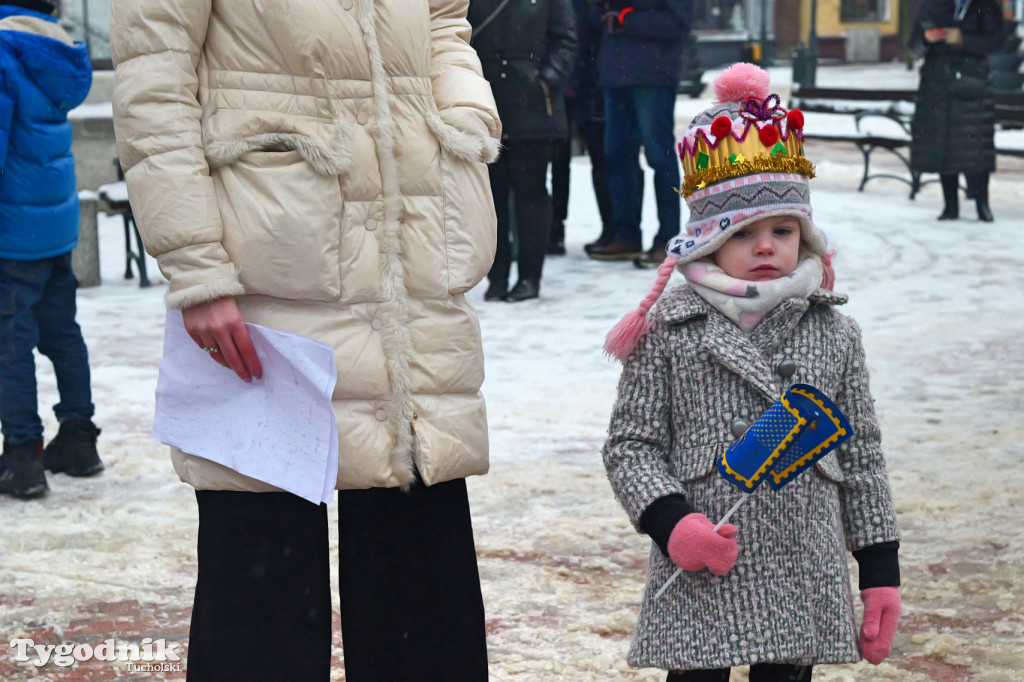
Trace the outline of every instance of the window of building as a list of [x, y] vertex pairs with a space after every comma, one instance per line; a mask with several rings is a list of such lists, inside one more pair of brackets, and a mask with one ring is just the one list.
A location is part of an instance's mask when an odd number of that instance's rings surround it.
[[883, 22], [888, 20], [888, 0], [841, 0], [840, 10], [842, 23], [856, 22]]
[[711, 31], [742, 32], [747, 30], [747, 13], [745, 8], [746, 0], [696, 0], [695, 9], [694, 29], [700, 31]]

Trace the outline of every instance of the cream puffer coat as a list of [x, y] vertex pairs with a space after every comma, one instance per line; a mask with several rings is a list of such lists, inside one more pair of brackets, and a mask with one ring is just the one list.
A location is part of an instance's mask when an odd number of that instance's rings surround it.
[[[488, 271], [495, 249], [496, 225], [485, 163], [496, 157], [500, 126], [491, 91], [469, 41], [468, 0], [309, 0], [305, 2], [241, 2], [234, 0], [114, 0], [110, 39], [116, 68], [113, 121], [134, 213], [146, 247], [170, 282], [167, 305], [178, 308], [233, 295], [246, 321], [307, 336], [334, 347], [339, 372], [333, 399], [340, 435], [339, 489], [408, 486], [418, 472], [426, 485], [487, 472], [488, 457], [481, 340], [477, 316], [464, 296]], [[198, 489], [270, 491], [274, 489], [203, 459], [175, 451], [173, 457], [178, 476]]]

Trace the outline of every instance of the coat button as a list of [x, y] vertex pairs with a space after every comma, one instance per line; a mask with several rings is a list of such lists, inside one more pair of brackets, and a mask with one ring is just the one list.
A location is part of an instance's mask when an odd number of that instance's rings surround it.
[[731, 432], [734, 438], [739, 439], [748, 429], [750, 424], [740, 419], [735, 419], [731, 424]]
[[797, 366], [793, 360], [788, 359], [782, 361], [777, 368], [777, 373], [784, 379], [789, 379], [796, 372]]
[[502, 65], [505, 66], [508, 64], [507, 60], [502, 60]]
[[505, 74], [504, 72], [500, 74], [500, 77], [503, 79], [507, 78], [506, 72]]
[[378, 225], [377, 220], [371, 217], [367, 218], [364, 224], [366, 230], [371, 231], [375, 230]]
[[377, 420], [381, 422], [386, 421], [388, 416], [387, 411], [383, 409], [376, 410], [375, 416]]
[[356, 119], [357, 123], [361, 125], [365, 125], [369, 120], [369, 115], [362, 111], [357, 114]]
[[380, 330], [383, 326], [383, 322], [379, 317], [375, 317], [371, 322], [371, 327], [375, 330]]
[[354, 0], [341, 0], [341, 2], [343, 9], [347, 10], [351, 10], [353, 8], [354, 4]]

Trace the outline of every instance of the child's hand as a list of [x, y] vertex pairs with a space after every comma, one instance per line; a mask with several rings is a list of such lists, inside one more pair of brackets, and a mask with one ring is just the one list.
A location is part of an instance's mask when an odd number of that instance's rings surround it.
[[669, 538], [668, 545], [669, 554], [673, 561], [684, 570], [698, 571], [706, 567], [715, 575], [722, 575], [728, 572], [735, 564], [738, 554], [738, 546], [735, 537], [738, 528], [731, 524], [725, 524], [715, 533], [713, 525], [704, 514], [690, 513], [677, 523]]
[[889, 655], [896, 630], [901, 607], [900, 593], [898, 587], [876, 587], [862, 590], [860, 594], [864, 607], [864, 616], [860, 633], [860, 647], [862, 655], [869, 662], [877, 666]]

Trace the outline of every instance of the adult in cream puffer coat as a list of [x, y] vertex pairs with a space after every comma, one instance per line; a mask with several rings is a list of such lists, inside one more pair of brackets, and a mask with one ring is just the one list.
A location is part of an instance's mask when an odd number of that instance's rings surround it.
[[[467, 0], [398, 1], [324, 0], [303, 3], [133, 0], [114, 3], [111, 36], [116, 72], [114, 103], [118, 147], [135, 215], [145, 243], [171, 284], [166, 304], [175, 309], [233, 295], [245, 320], [317, 339], [335, 347], [339, 374], [334, 397], [340, 437], [339, 488], [396, 487], [414, 481], [414, 466], [427, 485], [487, 471], [487, 451], [481, 342], [476, 315], [463, 295], [488, 272], [495, 245], [495, 220], [484, 162], [496, 157], [500, 125], [491, 92], [468, 41]], [[198, 489], [264, 490], [269, 488], [212, 463], [176, 452], [173, 460], [180, 477]]]
[[[496, 227], [485, 162], [495, 159], [501, 129], [493, 98], [469, 41], [468, 0], [174, 0], [113, 0], [111, 41], [116, 70], [114, 113], [119, 152], [136, 218], [146, 246], [170, 282], [167, 305], [182, 309], [191, 337], [246, 377], [247, 338], [241, 320], [311, 337], [334, 347], [339, 374], [334, 399], [340, 442], [338, 486], [339, 581], [347, 680], [487, 680], [487, 662], [483, 607], [464, 478], [488, 468], [481, 341], [477, 318], [464, 295], [487, 273], [494, 255]], [[198, 576], [189, 643], [189, 679], [327, 680], [331, 662], [331, 603], [326, 510], [198, 457], [174, 451], [175, 470], [198, 491]]]

